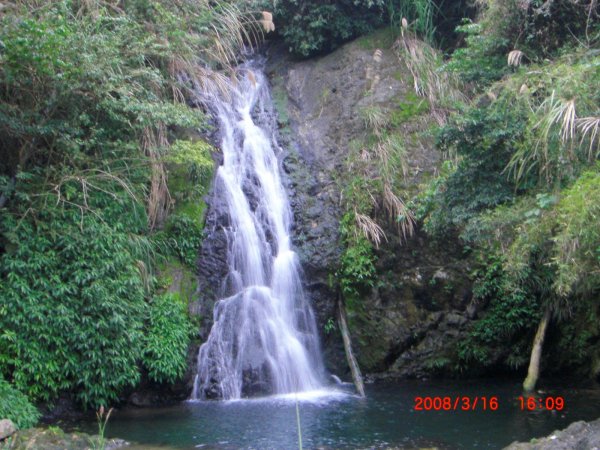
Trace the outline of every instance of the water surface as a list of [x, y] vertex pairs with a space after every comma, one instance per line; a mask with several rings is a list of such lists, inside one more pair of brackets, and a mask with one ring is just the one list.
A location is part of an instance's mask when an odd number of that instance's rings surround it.
[[[341, 392], [330, 395], [300, 395], [298, 400], [304, 449], [327, 448], [337, 449], [437, 447], [441, 449], [499, 449], [515, 440], [527, 441], [534, 437], [541, 437], [576, 420], [590, 420], [600, 417], [600, 390], [547, 389], [543, 395], [564, 396], [566, 405], [562, 412], [537, 412], [521, 411], [517, 397], [521, 395], [520, 381], [434, 382], [405, 381], [400, 383], [368, 385], [366, 400]], [[220, 402], [212, 401], [188, 402], [169, 408], [143, 409], [131, 409], [120, 411], [112, 417], [107, 429], [107, 436], [123, 438], [142, 445], [138, 448], [219, 449], [298, 449], [295, 395], [274, 398]], [[498, 411], [414, 411], [414, 396], [458, 396], [498, 396]]]

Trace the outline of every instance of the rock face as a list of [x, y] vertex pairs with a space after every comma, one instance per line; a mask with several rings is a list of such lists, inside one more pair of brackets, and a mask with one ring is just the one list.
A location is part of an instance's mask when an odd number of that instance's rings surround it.
[[[392, 40], [384, 34], [359, 39], [322, 58], [303, 61], [290, 61], [277, 50], [272, 50], [270, 72], [274, 100], [280, 116], [280, 141], [285, 153], [283, 167], [288, 176], [288, 184], [295, 220], [294, 243], [299, 252], [305, 273], [306, 289], [316, 310], [328, 367], [335, 374], [348, 374], [339, 331], [330, 325], [336, 316], [337, 285], [335, 277], [342, 251], [339, 242], [339, 221], [343, 212], [340, 207], [340, 174], [346, 169], [345, 160], [352, 142], [368, 135], [360, 113], [366, 106], [375, 104], [389, 111], [410, 109], [416, 103], [410, 72], [391, 49]], [[418, 231], [407, 243], [402, 243], [392, 228], [387, 233], [389, 240], [377, 253], [377, 285], [363, 300], [359, 310], [349, 312], [350, 328], [361, 369], [377, 378], [394, 377], [423, 377], [441, 371], [448, 362], [445, 355], [464, 332], [467, 323], [477, 312], [471, 296], [468, 264], [457, 241], [450, 239], [442, 244], [430, 242]], [[427, 110], [403, 121], [402, 132], [411, 144], [407, 151], [408, 174], [405, 178], [407, 195], [418, 193], [420, 184], [437, 171], [439, 156], [429, 138], [423, 135], [435, 119]], [[375, 66], [373, 53], [378, 47], [382, 52]]]
[[11, 438], [7, 440], [3, 449], [10, 450], [27, 450], [32, 449], [55, 450], [92, 450], [100, 448], [107, 450], [114, 450], [129, 446], [129, 443], [120, 439], [108, 439], [104, 440], [97, 436], [93, 436], [83, 433], [67, 433], [55, 427], [46, 429], [40, 428], [32, 428], [17, 432]]
[[[294, 62], [278, 47], [269, 48], [267, 71], [272, 87], [273, 100], [279, 116], [278, 142], [282, 149], [281, 161], [284, 179], [294, 214], [293, 240], [304, 270], [305, 287], [315, 310], [327, 367], [331, 372], [349, 379], [342, 341], [336, 326], [338, 292], [336, 276], [343, 250], [339, 241], [339, 222], [343, 212], [341, 206], [342, 177], [348, 169], [345, 159], [352, 144], [369, 136], [360, 112], [369, 106], [376, 105], [397, 116], [406, 143], [407, 173], [404, 180], [406, 198], [418, 193], [422, 184], [437, 171], [441, 160], [427, 132], [435, 120], [425, 100], [415, 97], [411, 73], [391, 48], [394, 40], [384, 32], [356, 40], [321, 58]], [[430, 242], [419, 230], [408, 242], [401, 242], [395, 230], [390, 226], [385, 230], [389, 239], [377, 252], [377, 283], [356, 310], [349, 311], [348, 318], [356, 353], [363, 372], [374, 378], [403, 377], [423, 377], [444, 372], [450, 360], [449, 352], [464, 334], [469, 320], [477, 315], [477, 305], [473, 304], [469, 276], [469, 265], [457, 240], [449, 238], [443, 243]], [[228, 219], [218, 195], [212, 195], [206, 222], [207, 237], [200, 252], [199, 301], [190, 303], [190, 313], [202, 317], [201, 338], [206, 339], [211, 326], [214, 301], [224, 293], [214, 292], [226, 273], [226, 238], [222, 230]]]
[[214, 187], [208, 200], [209, 207], [206, 218], [205, 227], [206, 236], [200, 249], [198, 271], [198, 300], [190, 304], [190, 314], [201, 317], [202, 321], [199, 338], [204, 342], [208, 337], [212, 323], [213, 311], [215, 303], [224, 293], [217, 291], [228, 271], [227, 260], [228, 244], [225, 229], [229, 224], [229, 217], [224, 199], [217, 196], [217, 191]]
[[503, 450], [581, 450], [600, 449], [600, 419], [588, 423], [583, 421], [575, 422], [570, 425], [565, 429], [560, 431], [555, 431], [545, 438], [535, 439], [528, 443], [522, 443], [514, 442]]

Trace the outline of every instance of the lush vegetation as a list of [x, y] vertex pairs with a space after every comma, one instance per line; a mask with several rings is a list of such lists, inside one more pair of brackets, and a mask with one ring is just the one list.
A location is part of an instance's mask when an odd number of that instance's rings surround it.
[[[597, 226], [600, 197], [597, 187], [600, 150], [600, 58], [597, 50], [600, 39], [600, 27], [595, 2], [545, 1], [479, 1], [477, 16], [466, 18], [457, 28], [459, 46], [444, 57], [435, 47], [440, 38], [434, 31], [440, 8], [424, 9], [419, 2], [404, 2], [387, 11], [397, 35], [394, 48], [413, 77], [414, 97], [406, 96], [399, 105], [369, 105], [361, 111], [366, 137], [350, 146], [340, 178], [344, 214], [340, 228], [343, 251], [337, 275], [353, 327], [366, 327], [361, 299], [380, 283], [377, 262], [378, 251], [394, 227], [403, 240], [416, 228], [441, 245], [450, 236], [458, 236], [471, 263], [474, 301], [481, 312], [452, 355], [442, 355], [444, 369], [459, 372], [503, 369], [522, 371], [541, 354], [545, 333], [550, 335], [545, 360], [560, 361], [560, 367], [573, 367], [587, 375], [598, 376], [599, 361], [585, 361], [580, 355], [594, 352], [600, 333], [590, 318], [598, 317], [600, 284], [600, 237]], [[430, 129], [442, 160], [437, 175], [426, 179], [417, 193], [406, 189], [404, 158], [409, 140], [402, 123], [426, 113], [436, 122]], [[378, 339], [376, 326], [359, 335]], [[535, 363], [529, 366], [530, 380], [536, 378]], [[375, 51], [373, 67], [382, 56]], [[572, 347], [576, 352], [555, 351]]]
[[[442, 31], [458, 20], [456, 8], [427, 0], [247, 1], [135, 1], [120, 3], [15, 0], [4, 3], [0, 16], [0, 395], [0, 415], [13, 418], [21, 428], [33, 424], [38, 416], [30, 402], [51, 402], [66, 393], [86, 408], [113, 403], [145, 377], [157, 383], [173, 383], [184, 375], [189, 343], [194, 331], [186, 311], [190, 292], [174, 279], [191, 279], [202, 237], [203, 200], [213, 174], [212, 148], [196, 133], [209, 127], [201, 110], [190, 106], [194, 87], [221, 86], [242, 45], [254, 44], [262, 36], [254, 10], [273, 9], [279, 34], [295, 54], [306, 56], [324, 52], [387, 21], [395, 27], [397, 50], [413, 77], [414, 93], [390, 109], [370, 103], [361, 112], [365, 138], [352, 144], [340, 178], [344, 213], [340, 228], [343, 251], [337, 275], [354, 326], [361, 326], [361, 297], [376, 284], [377, 250], [392, 229], [406, 240], [418, 225], [434, 240], [457, 234], [474, 259], [474, 297], [486, 307], [454, 354], [454, 369], [467, 370], [492, 364], [521, 369], [526, 366], [535, 332], [550, 320], [555, 345], [561, 352], [561, 363], [596, 372], [583, 355], [598, 342], [598, 294], [600, 287], [600, 165], [599, 24], [594, 2], [491, 0], [480, 3], [480, 12], [457, 28], [459, 47], [445, 59], [434, 47]], [[438, 176], [429, 179], [419, 195], [404, 190], [406, 143], [404, 122], [429, 113], [438, 123], [436, 146], [444, 158]], [[366, 99], [378, 79], [368, 78]], [[446, 30], [444, 45], [457, 39]], [[263, 13], [261, 21], [270, 29], [269, 14]], [[374, 52], [372, 66], [376, 66], [382, 55]]]
[[177, 271], [186, 275], [195, 270], [197, 249], [202, 239], [203, 199], [213, 174], [212, 149], [196, 132], [208, 128], [203, 113], [189, 102], [193, 87], [222, 84], [222, 71], [229, 70], [241, 45], [256, 43], [262, 33], [256, 16], [240, 8], [245, 3], [205, 2], [134, 1], [123, 4], [70, 1], [17, 1], [4, 3], [0, 19], [0, 364], [3, 418], [7, 409], [14, 409], [19, 426], [29, 426], [38, 418], [22, 394], [32, 401], [49, 403], [66, 393], [82, 406], [96, 408], [119, 400], [124, 392], [137, 384], [145, 372], [155, 382], [173, 383], [184, 374], [192, 328], [186, 310], [189, 293], [163, 282], [162, 272]]
[[547, 322], [574, 332], [571, 321], [578, 320], [583, 328], [575, 336], [562, 332], [555, 345], [564, 349], [563, 340], [576, 341], [579, 349], [570, 360], [561, 354], [561, 363], [592, 371], [595, 363], [584, 365], [578, 355], [583, 348], [590, 350], [597, 338], [597, 329], [581, 317], [596, 317], [598, 310], [597, 298], [600, 286], [600, 237], [597, 230], [598, 178], [600, 103], [597, 86], [600, 81], [600, 60], [596, 50], [600, 37], [598, 18], [593, 2], [583, 4], [567, 1], [518, 3], [490, 1], [482, 11], [478, 21], [458, 27], [465, 35], [465, 46], [455, 51], [444, 67], [445, 71], [466, 81], [465, 91], [471, 93], [471, 100], [455, 105], [456, 111], [439, 130], [437, 146], [448, 158], [439, 177], [433, 179], [412, 204], [425, 230], [434, 238], [457, 232], [479, 265], [474, 274], [476, 300], [487, 306], [485, 315], [473, 324], [469, 340], [461, 342], [456, 355], [456, 368], [503, 364], [512, 369], [527, 367], [533, 337], [540, 323], [534, 351], [540, 351]]
[[275, 21], [281, 29], [281, 33], [290, 50], [302, 56], [307, 56], [320, 52], [331, 50], [344, 41], [372, 30], [382, 23], [382, 0], [359, 0], [313, 1], [285, 0], [274, 3]]
[[145, 341], [142, 359], [144, 366], [148, 369], [149, 377], [158, 382], [173, 383], [182, 377], [187, 367], [187, 354], [190, 335], [193, 330], [186, 309], [186, 304], [174, 294], [163, 294], [154, 298], [150, 306], [148, 331]]
[[[466, 1], [450, 2], [427, 0], [330, 0], [326, 1], [312, 0], [281, 0], [275, 1], [259, 0], [255, 3], [274, 12], [278, 31], [292, 53], [305, 57], [329, 51], [352, 38], [362, 35], [390, 22], [399, 26], [402, 18], [406, 18], [424, 39], [433, 40], [435, 36], [444, 42], [454, 39], [452, 25], [462, 18], [464, 13], [470, 10]], [[440, 34], [437, 27], [446, 32]]]
[[24, 394], [14, 388], [0, 376], [0, 416], [9, 419], [20, 429], [31, 427], [38, 421], [40, 415], [37, 409], [32, 405]]

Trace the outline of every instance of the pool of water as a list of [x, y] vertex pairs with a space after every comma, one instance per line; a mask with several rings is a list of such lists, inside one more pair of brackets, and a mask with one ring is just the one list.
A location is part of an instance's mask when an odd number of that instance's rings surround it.
[[[522, 395], [519, 381], [451, 382], [447, 381], [407, 381], [391, 384], [367, 385], [367, 398], [362, 399], [352, 395], [350, 389], [299, 396], [297, 400], [301, 424], [303, 449], [331, 449], [436, 447], [442, 449], [498, 449], [516, 440], [525, 441], [548, 434], [577, 420], [591, 420], [600, 417], [600, 389], [585, 389], [549, 388], [537, 396], [563, 396], [565, 403], [563, 411], [522, 411], [518, 397]], [[224, 402], [186, 402], [169, 408], [137, 409], [126, 409], [113, 414], [107, 428], [107, 437], [119, 437], [138, 444], [135, 448], [220, 449], [298, 449], [298, 439], [296, 413], [296, 395], [280, 397]], [[480, 397], [474, 411], [415, 411], [415, 396]], [[496, 411], [482, 409], [481, 399], [497, 396], [499, 406]], [[82, 426], [93, 433], [93, 423]]]

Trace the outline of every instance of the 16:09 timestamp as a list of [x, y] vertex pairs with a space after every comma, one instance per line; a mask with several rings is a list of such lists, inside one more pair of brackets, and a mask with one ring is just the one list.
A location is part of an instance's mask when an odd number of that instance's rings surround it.
[[521, 410], [526, 410], [533, 411], [537, 410], [560, 411], [564, 409], [565, 405], [565, 401], [563, 397], [559, 396], [554, 397], [550, 396], [546, 397], [529, 397], [519, 396], [518, 399]]

